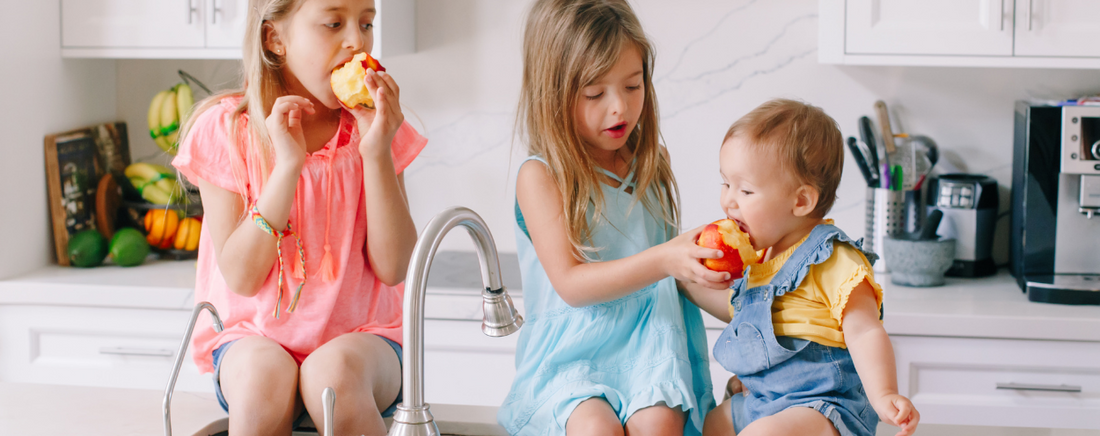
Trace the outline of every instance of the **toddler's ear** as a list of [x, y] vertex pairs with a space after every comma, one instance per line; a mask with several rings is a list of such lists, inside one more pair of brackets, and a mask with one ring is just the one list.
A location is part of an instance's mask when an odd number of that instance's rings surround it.
[[803, 184], [796, 189], [795, 196], [795, 204], [792, 213], [798, 217], [805, 217], [809, 215], [814, 211], [819, 200], [819, 191], [814, 187], [809, 185]]

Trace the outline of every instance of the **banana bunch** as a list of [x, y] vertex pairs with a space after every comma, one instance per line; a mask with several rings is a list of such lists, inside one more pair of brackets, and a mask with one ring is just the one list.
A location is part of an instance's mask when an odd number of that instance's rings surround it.
[[194, 101], [192, 90], [187, 83], [179, 83], [171, 88], [160, 92], [155, 95], [149, 107], [147, 117], [150, 134], [158, 146], [170, 154], [175, 155], [177, 146], [179, 130], [191, 112]]
[[177, 180], [176, 172], [160, 165], [145, 163], [135, 163], [126, 167], [124, 173], [131, 183], [140, 193], [143, 199], [152, 203], [162, 205], [177, 204], [186, 199], [184, 190]]

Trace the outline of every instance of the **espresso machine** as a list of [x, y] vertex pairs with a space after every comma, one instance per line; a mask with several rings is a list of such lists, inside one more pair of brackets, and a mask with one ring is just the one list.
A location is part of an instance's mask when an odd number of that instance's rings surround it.
[[1021, 102], [1016, 103], [1015, 111], [1010, 268], [1019, 285], [1031, 301], [1066, 304], [1083, 304], [1100, 305], [1100, 106], [1057, 106]]

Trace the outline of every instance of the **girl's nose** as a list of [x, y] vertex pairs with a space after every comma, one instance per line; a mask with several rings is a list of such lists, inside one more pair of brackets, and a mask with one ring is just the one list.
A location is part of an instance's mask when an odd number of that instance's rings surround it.
[[734, 190], [726, 188], [728, 189], [724, 189], [720, 197], [720, 202], [723, 207], [728, 210], [731, 209], [737, 209], [739, 208], [735, 197], [732, 192]]
[[610, 92], [609, 110], [613, 115], [617, 115], [625, 112], [626, 100], [624, 96], [619, 92]]
[[344, 47], [354, 52], [363, 51], [363, 47], [365, 43], [365, 38], [358, 25], [352, 26], [345, 26], [344, 33]]

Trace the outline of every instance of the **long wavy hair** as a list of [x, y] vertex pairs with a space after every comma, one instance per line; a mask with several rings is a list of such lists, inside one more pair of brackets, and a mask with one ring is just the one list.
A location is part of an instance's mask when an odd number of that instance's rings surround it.
[[581, 138], [573, 114], [582, 89], [597, 80], [613, 68], [626, 44], [633, 44], [641, 52], [643, 68], [644, 104], [636, 127], [630, 134], [626, 144], [635, 156], [634, 179], [635, 203], [640, 201], [651, 215], [666, 223], [675, 234], [679, 227], [679, 194], [669, 161], [659, 142], [658, 111], [652, 82], [654, 51], [630, 5], [625, 0], [538, 0], [529, 13], [524, 34], [522, 86], [517, 118], [517, 129], [526, 142], [529, 154], [543, 157], [548, 163], [557, 186], [562, 194], [564, 215], [569, 240], [578, 259], [591, 260], [590, 254], [598, 248], [591, 245], [592, 228], [586, 217], [590, 210], [597, 223], [605, 207], [600, 184], [603, 177], [588, 147]]
[[[246, 193], [245, 189], [253, 180], [252, 191], [259, 193], [270, 174], [274, 161], [274, 154], [269, 133], [264, 122], [276, 99], [288, 93], [280, 71], [286, 61], [283, 57], [266, 49], [264, 42], [265, 26], [285, 19], [298, 9], [303, 0], [249, 0], [247, 23], [242, 49], [242, 81], [241, 88], [218, 93], [199, 102], [181, 129], [181, 142], [190, 132], [198, 115], [220, 103], [225, 97], [242, 97], [239, 103], [231, 114], [230, 129], [230, 144], [233, 148], [229, 153], [234, 180], [242, 193]], [[247, 131], [242, 132], [241, 123], [247, 120], [255, 120], [247, 123]], [[245, 161], [238, 160], [243, 155]]]

